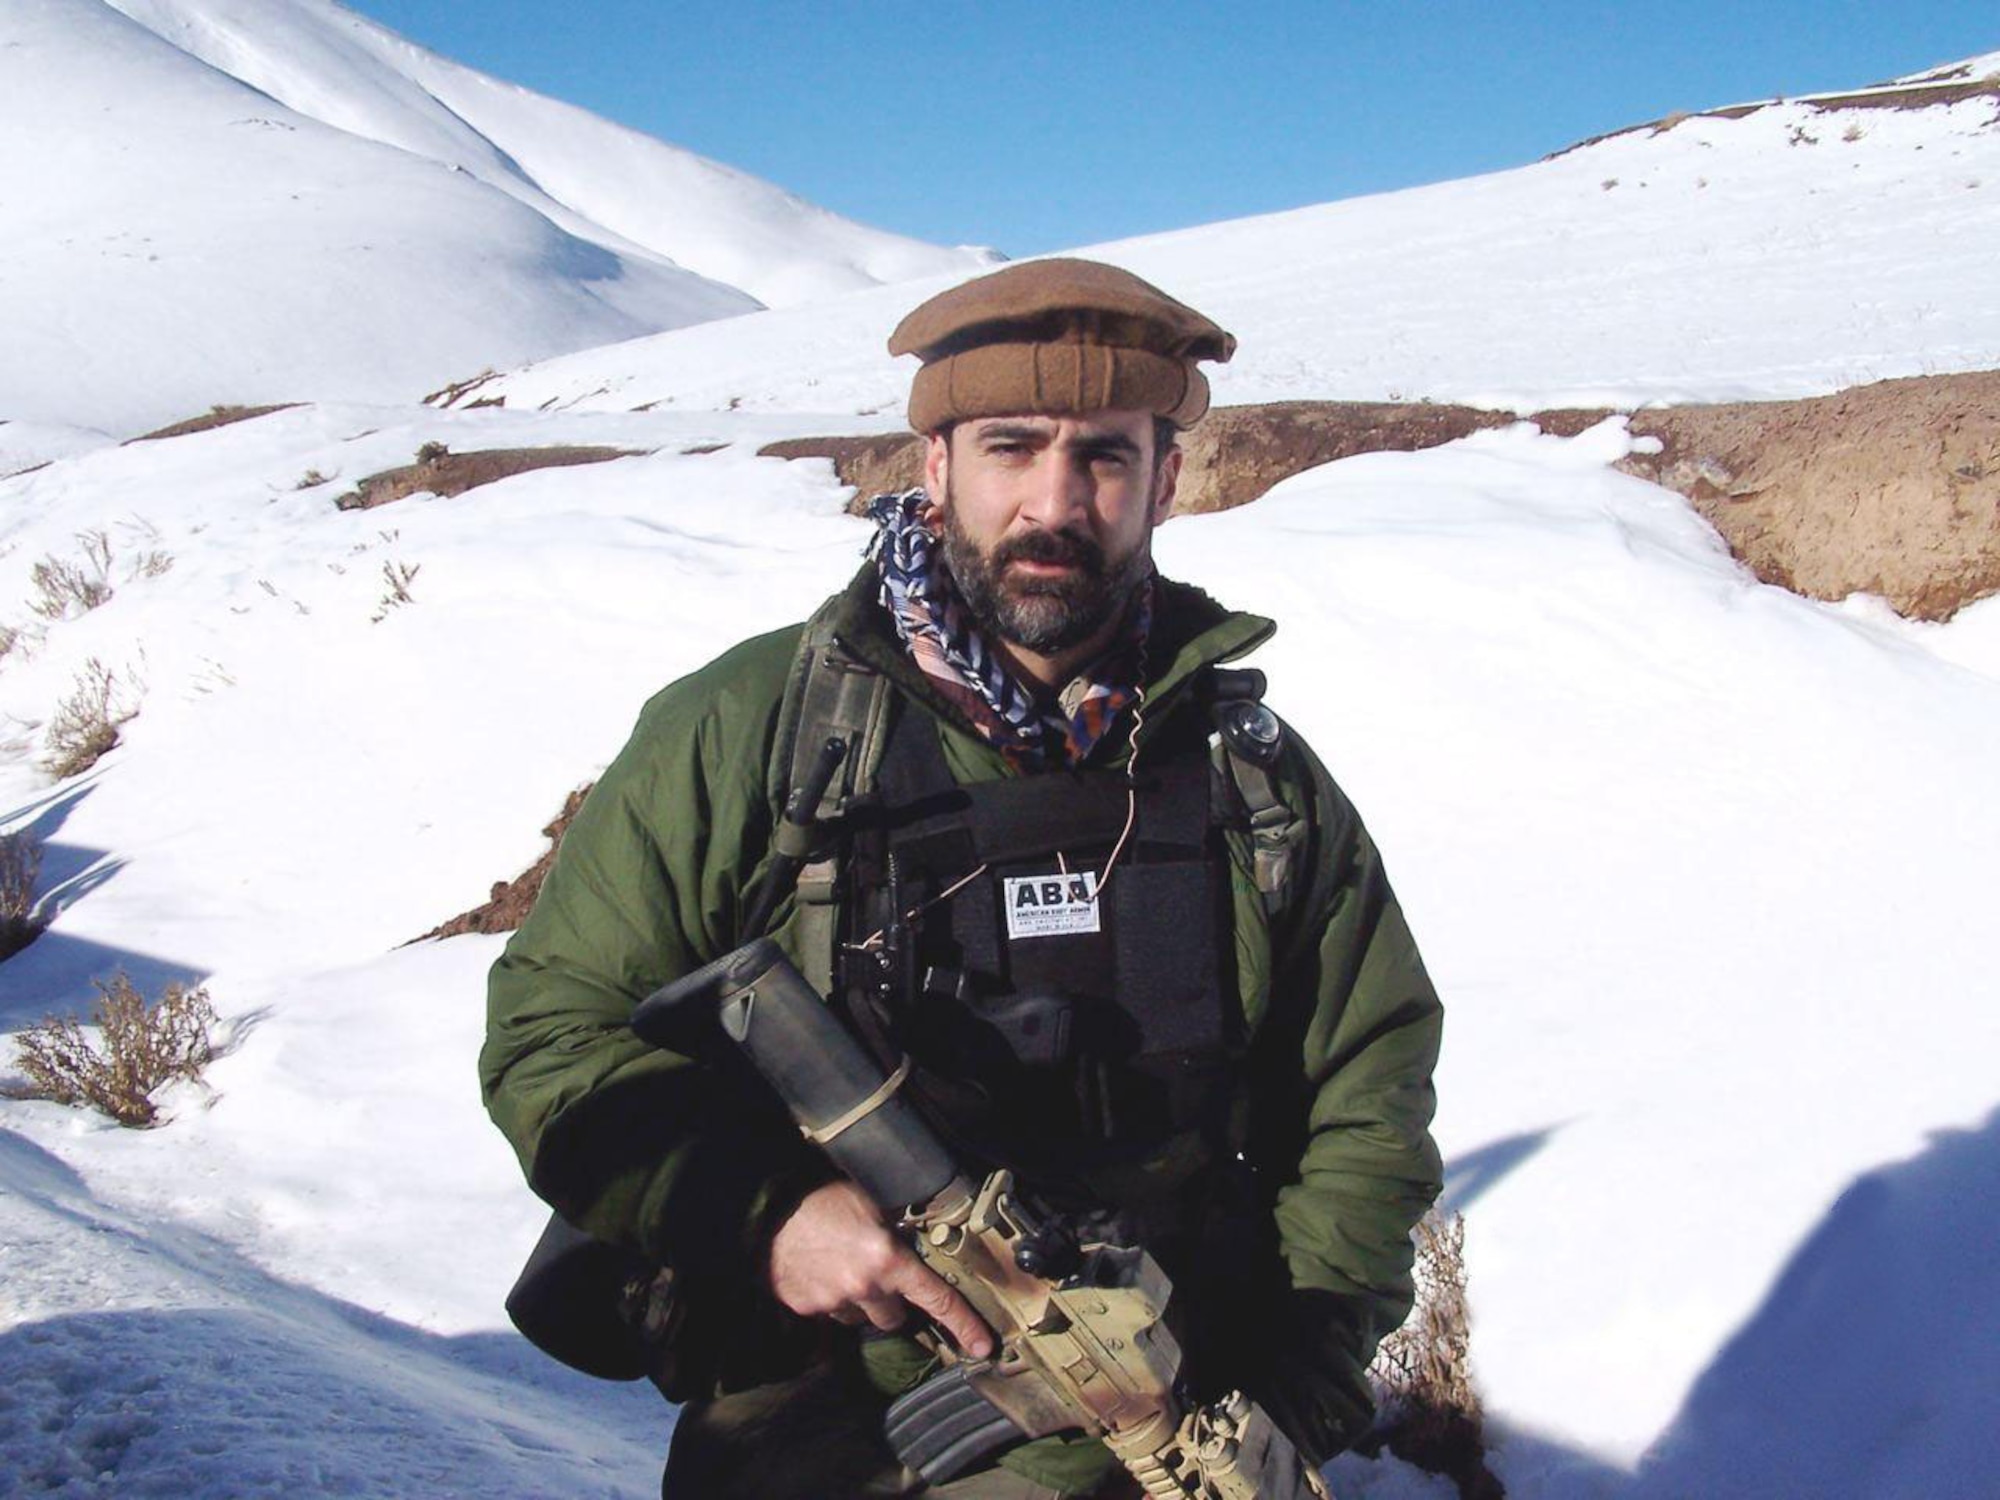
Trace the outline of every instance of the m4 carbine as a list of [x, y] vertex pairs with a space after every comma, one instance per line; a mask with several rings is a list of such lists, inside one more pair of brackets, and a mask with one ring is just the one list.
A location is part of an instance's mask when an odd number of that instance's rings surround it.
[[1238, 1392], [1203, 1405], [1186, 1398], [1179, 1345], [1163, 1321], [1171, 1286], [1155, 1259], [1141, 1247], [1093, 1239], [1073, 1221], [1036, 1212], [1003, 1169], [977, 1180], [962, 1169], [898, 1088], [909, 1064], [889, 1076], [770, 940], [761, 937], [648, 997], [634, 1012], [632, 1028], [647, 1041], [684, 1050], [691, 1019], [713, 1015], [781, 1099], [802, 1131], [899, 1223], [921, 1261], [962, 1295], [996, 1334], [996, 1353], [980, 1360], [961, 1357], [942, 1339], [936, 1345], [946, 1367], [890, 1407], [887, 1434], [902, 1461], [932, 1483], [943, 1483], [1005, 1442], [1078, 1429], [1102, 1438], [1149, 1497], [1166, 1500], [1325, 1500], [1327, 1489], [1261, 1407]]

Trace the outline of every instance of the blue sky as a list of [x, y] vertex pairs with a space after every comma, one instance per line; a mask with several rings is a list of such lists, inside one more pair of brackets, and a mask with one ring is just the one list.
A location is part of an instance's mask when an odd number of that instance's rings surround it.
[[1018, 256], [1517, 166], [1591, 135], [1682, 109], [1855, 86], [2000, 48], [2000, 9], [1990, 0], [1917, 0], [1900, 7], [1846, 0], [1500, 6], [1487, 3], [1041, 3], [977, 6], [958, 0], [837, 5], [809, 0], [745, 0], [707, 5], [611, 0], [561, 8], [541, 0], [347, 0], [351, 7], [442, 53], [768, 178], [845, 215], [935, 241], [991, 245]]

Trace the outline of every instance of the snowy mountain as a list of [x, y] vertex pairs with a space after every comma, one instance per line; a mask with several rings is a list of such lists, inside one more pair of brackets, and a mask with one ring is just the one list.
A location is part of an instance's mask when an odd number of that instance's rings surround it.
[[[499, 1304], [543, 1217], [474, 1097], [487, 936], [405, 945], [537, 858], [546, 821], [615, 752], [646, 695], [744, 635], [800, 616], [851, 573], [867, 533], [824, 465], [756, 458], [774, 437], [898, 427], [903, 383], [880, 342], [936, 278], [575, 355], [485, 383], [505, 407], [323, 401], [168, 440], [119, 447], [44, 423], [0, 426], [0, 451], [53, 459], [0, 485], [0, 828], [36, 842], [47, 932], [0, 966], [0, 1044], [48, 1012], [84, 1016], [101, 978], [205, 983], [227, 1052], [145, 1132], [46, 1101], [0, 1099], [0, 1493], [63, 1496], [655, 1494], [669, 1418], [653, 1394], [574, 1379], [522, 1347]], [[1299, 475], [1247, 508], [1174, 520], [1157, 539], [1163, 568], [1282, 623], [1255, 663], [1369, 819], [1449, 1010], [1437, 1131], [1466, 1229], [1474, 1344], [1500, 1476], [1518, 1500], [1665, 1500], [1674, 1496], [1983, 1497], [2000, 1462], [1988, 1395], [2000, 1381], [2000, 1085], [2000, 956], [1989, 896], [2000, 803], [1981, 793], [2000, 754], [2000, 599], [1921, 626], [1864, 597], [1829, 606], [1757, 583], [1678, 496], [1611, 469], [1635, 441], [1617, 419], [1565, 440], [1515, 426], [1422, 453], [1366, 455]], [[1774, 394], [2000, 362], [1993, 238], [2000, 137], [1984, 59], [1916, 109], [1793, 101], [1624, 133], [1517, 172], [1108, 247], [1242, 336], [1224, 399], [1401, 393], [1506, 398]], [[105, 6], [33, 4], [0, 57], [9, 85], [38, 86], [16, 52], [89, 33], [94, 76], [145, 81], [146, 109], [191, 122], [187, 194], [221, 140], [244, 176], [337, 162], [275, 242], [304, 255], [311, 212], [358, 233], [383, 184], [426, 206], [444, 180], [502, 241], [533, 220], [556, 262], [591, 242], [485, 182], [261, 98], [252, 128], [248, 89]], [[455, 451], [590, 444], [635, 455], [350, 511], [334, 498], [434, 442]], [[347, 266], [349, 302], [398, 304], [429, 245], [468, 246], [425, 211]], [[58, 781], [45, 766], [57, 720], [96, 684], [120, 737], [90, 770]], [[180, 220], [176, 254], [214, 256], [215, 279], [271, 296], [248, 212], [205, 240]], [[103, 255], [34, 261], [48, 299], [105, 342]], [[1438, 1500], [1450, 1487], [1392, 1462], [1346, 1457], [1333, 1470], [1342, 1500]], [[163, 346], [139, 323], [113, 352], [171, 384], [201, 371], [207, 345]], [[100, 168], [134, 192], [177, 158], [165, 129]], [[624, 250], [634, 296], [732, 296]], [[536, 300], [550, 285], [529, 257], [458, 267]], [[109, 592], [91, 608], [49, 596], [52, 563]], [[241, 384], [201, 397], [279, 398], [225, 341]], [[85, 168], [50, 134], [33, 169], [54, 181]], [[66, 120], [127, 107], [107, 82]], [[39, 379], [86, 384], [42, 344]]]
[[8, 330], [8, 359], [0, 370], [0, 416], [131, 430], [225, 403], [313, 398], [411, 398], [457, 374], [918, 275], [986, 264], [991, 253], [947, 250], [847, 222], [765, 182], [437, 57], [324, 0], [20, 0], [0, 49], [0, 125], [10, 145], [0, 165], [0, 325]]
[[[1814, 395], [1878, 379], [2000, 365], [2000, 70], [1977, 58], [1960, 77], [1813, 100], [1778, 101], [1658, 122], [1502, 173], [1091, 247], [1078, 252], [1122, 264], [1201, 306], [1241, 338], [1239, 357], [1212, 377], [1218, 403], [1304, 398], [1448, 400], [1515, 410]], [[735, 400], [777, 409], [856, 413], [894, 410], [909, 377], [881, 348], [899, 308], [933, 284], [679, 332], [550, 361], [480, 388], [481, 398], [614, 411], [650, 402], [705, 409]], [[810, 351], [771, 383], [772, 350]]]

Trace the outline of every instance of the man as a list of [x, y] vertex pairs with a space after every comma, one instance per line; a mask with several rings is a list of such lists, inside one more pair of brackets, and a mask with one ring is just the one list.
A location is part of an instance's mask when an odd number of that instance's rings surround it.
[[889, 347], [920, 357], [909, 417], [926, 442], [924, 489], [877, 501], [878, 541], [858, 578], [810, 623], [746, 643], [658, 695], [571, 829], [535, 909], [494, 969], [481, 1080], [535, 1188], [571, 1223], [664, 1267], [641, 1317], [654, 1341], [657, 1381], [683, 1406], [664, 1482], [669, 1497], [1134, 1494], [1100, 1443], [1062, 1435], [1016, 1446], [983, 1473], [927, 1491], [894, 1461], [879, 1431], [886, 1403], [930, 1367], [909, 1329], [927, 1322], [973, 1357], [992, 1347], [981, 1320], [725, 1059], [647, 1049], [625, 1027], [638, 998], [740, 944], [785, 794], [838, 692], [863, 724], [824, 849], [772, 931], [884, 1060], [913, 1059], [908, 1094], [965, 1160], [1011, 1168], [1050, 1204], [1117, 1211], [1167, 1268], [1198, 1394], [1245, 1387], [1317, 1462], [1361, 1436], [1371, 1415], [1364, 1366], [1409, 1307], [1410, 1229], [1439, 1189], [1428, 1129], [1440, 1010], [1366, 831], [1317, 760], [1257, 702], [1250, 675], [1221, 670], [1274, 628], [1154, 574], [1150, 534], [1172, 509], [1183, 457], [1174, 440], [1209, 404], [1199, 360], [1227, 360], [1235, 340], [1208, 319], [1125, 271], [1056, 259], [1012, 266], [934, 297], [903, 320]]

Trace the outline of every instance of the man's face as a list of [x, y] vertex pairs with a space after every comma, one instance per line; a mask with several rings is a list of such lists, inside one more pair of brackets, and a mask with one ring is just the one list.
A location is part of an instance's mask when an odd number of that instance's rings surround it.
[[1143, 411], [1112, 411], [1077, 417], [1032, 415], [971, 419], [957, 424], [948, 438], [932, 436], [926, 455], [927, 489], [942, 510], [944, 559], [973, 616], [987, 632], [1039, 656], [1054, 656], [1091, 641], [1114, 622], [1151, 569], [1150, 532], [1171, 507], [1182, 455], [1177, 447], [1155, 462], [1153, 415]]

